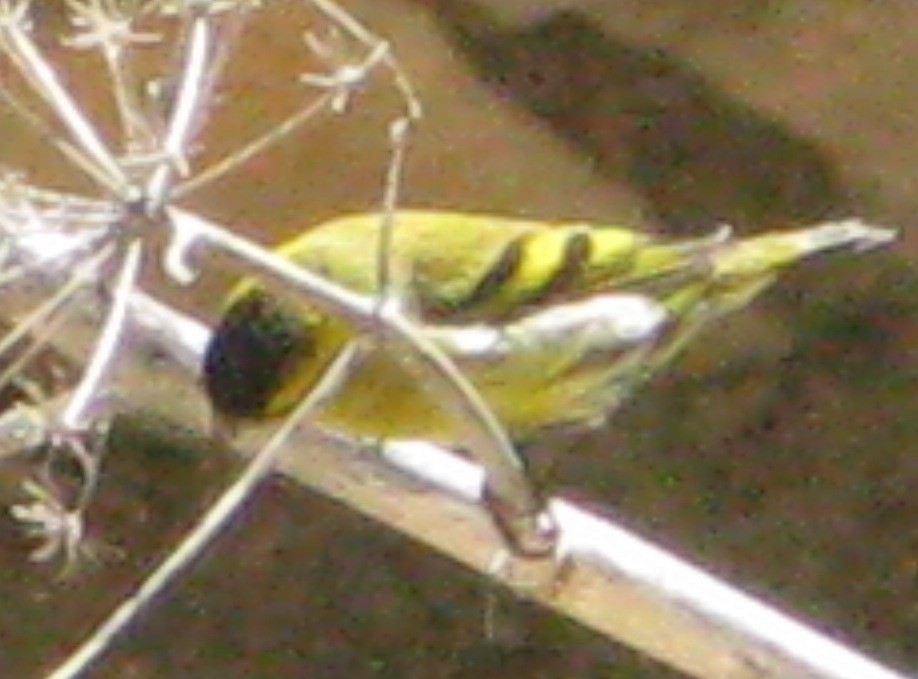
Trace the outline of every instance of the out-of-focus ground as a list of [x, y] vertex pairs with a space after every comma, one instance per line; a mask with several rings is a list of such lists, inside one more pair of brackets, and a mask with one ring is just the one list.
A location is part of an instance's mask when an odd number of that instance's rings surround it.
[[[918, 7], [908, 0], [823, 2], [796, 0], [584, 2], [582, 12], [543, 13], [538, 24], [502, 24], [489, 11], [461, 0], [355, 0], [347, 6], [391, 40], [426, 104], [427, 117], [411, 150], [405, 203], [538, 216], [592, 218], [682, 235], [699, 234], [727, 221], [744, 232], [850, 214], [903, 227], [904, 240], [889, 252], [822, 261], [790, 275], [753, 308], [706, 336], [673, 371], [649, 386], [602, 432], [545, 444], [530, 452], [548, 487], [604, 508], [628, 525], [882, 659], [905, 668], [918, 666], [918, 538], [916, 386], [915, 216], [918, 206], [918, 99], [914, 95]], [[503, 633], [495, 643], [482, 635], [485, 586], [461, 570], [339, 507], [280, 482], [270, 484], [201, 565], [135, 627], [93, 677], [670, 677], [669, 671], [554, 617], [508, 604], [498, 610]], [[1, 521], [3, 577], [0, 582], [0, 677], [31, 677], [61, 655], [173, 541], [226, 475], [163, 449], [114, 457], [93, 530], [120, 552], [102, 549], [102, 564], [61, 582], [24, 561], [24, 546], [7, 521]], [[264, 242], [274, 242], [332, 214], [377, 205], [392, 100], [368, 93], [348, 116], [323, 126], [193, 199], [194, 206]], [[256, 128], [284, 94], [266, 88], [256, 74], [292, 59], [297, 38], [283, 36], [283, 18], [255, 27], [250, 61], [239, 75], [250, 94], [232, 98], [232, 134]], [[226, 273], [169, 297], [209, 314]]]

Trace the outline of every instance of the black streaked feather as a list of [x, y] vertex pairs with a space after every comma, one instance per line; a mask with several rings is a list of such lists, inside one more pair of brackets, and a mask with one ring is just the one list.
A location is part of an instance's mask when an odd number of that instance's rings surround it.
[[507, 281], [513, 278], [521, 260], [523, 249], [521, 239], [515, 239], [509, 242], [497, 260], [486, 272], [468, 296], [461, 300], [457, 301], [449, 311], [460, 314], [464, 311], [487, 304], [495, 294], [499, 294]]
[[526, 301], [530, 304], [546, 300], [556, 295], [563, 296], [571, 293], [577, 284], [583, 277], [585, 266], [589, 260], [592, 246], [592, 234], [582, 231], [572, 231], [566, 241], [562, 260], [552, 276], [548, 277], [544, 285], [538, 291], [534, 292], [532, 298]]

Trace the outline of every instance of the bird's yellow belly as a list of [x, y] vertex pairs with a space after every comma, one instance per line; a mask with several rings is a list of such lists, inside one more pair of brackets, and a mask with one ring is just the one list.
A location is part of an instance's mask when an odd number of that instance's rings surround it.
[[[463, 410], [448, 400], [459, 397], [432, 388], [430, 380], [420, 381], [415, 373], [391, 357], [375, 355], [367, 358], [343, 387], [341, 393], [324, 408], [317, 418], [322, 425], [334, 430], [360, 437], [396, 439], [423, 439], [445, 444], [460, 445], [467, 440], [471, 425], [462, 415]], [[517, 439], [530, 437], [535, 429], [568, 422], [597, 420], [611, 405], [612, 396], [604, 370], [561, 375], [535, 370], [522, 374], [515, 369], [509, 376], [504, 366], [496, 366], [492, 369], [475, 369], [472, 381], [510, 435]]]

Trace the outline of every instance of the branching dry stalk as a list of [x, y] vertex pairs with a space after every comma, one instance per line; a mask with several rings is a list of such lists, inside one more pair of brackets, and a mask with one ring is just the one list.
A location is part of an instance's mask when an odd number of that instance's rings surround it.
[[[0, 84], [4, 100], [23, 124], [47, 137], [74, 169], [95, 181], [103, 196], [91, 198], [38, 187], [11, 172], [0, 179], [0, 222], [12, 257], [3, 274], [11, 281], [35, 270], [45, 277], [67, 279], [65, 271], [73, 266], [92, 275], [75, 277], [8, 338], [10, 347], [53, 317], [80, 292], [116, 277], [103, 327], [79, 384], [56, 420], [47, 423], [48, 437], [77, 442], [101, 414], [97, 407], [117, 361], [120, 345], [128, 326], [129, 301], [137, 296], [137, 275], [147, 256], [146, 240], [158, 229], [171, 228], [174, 242], [164, 268], [181, 284], [192, 282], [196, 274], [185, 262], [184, 249], [198, 242], [237, 255], [247, 268], [267, 273], [335, 314], [354, 320], [359, 331], [376, 342], [400, 342], [408, 351], [419, 378], [432, 381], [444, 396], [444, 403], [466, 416], [475, 446], [488, 470], [492, 491], [510, 511], [507, 522], [518, 545], [545, 550], [547, 539], [540, 506], [506, 433], [474, 388], [415, 322], [403, 314], [398, 292], [390, 284], [388, 253], [400, 179], [411, 128], [422, 115], [418, 100], [388, 44], [335, 4], [326, 0], [302, 0], [323, 21], [325, 28], [306, 31], [303, 45], [329, 67], [327, 73], [302, 75], [299, 85], [319, 90], [316, 98], [263, 134], [198, 172], [194, 146], [207, 121], [233, 39], [262, 2], [193, 0], [178, 1], [68, 0], [67, 5], [74, 33], [61, 41], [64, 48], [100, 54], [120, 129], [117, 142], [109, 142], [64, 85], [53, 63], [36, 44], [29, 0], [5, 0], [0, 3], [0, 52], [10, 63], [31, 96], [18, 95], [9, 82]], [[343, 115], [376, 74], [385, 75], [401, 94], [405, 108], [390, 125], [391, 160], [382, 181], [379, 267], [380, 295], [374, 298], [361, 297], [301, 271], [273, 255], [175, 206], [175, 201], [230, 172], [324, 113]], [[44, 551], [74, 555], [82, 532], [82, 506], [71, 508], [45, 486], [27, 509], [17, 515], [47, 537], [47, 544], [66, 547]], [[135, 69], [131, 51], [162, 42], [165, 22], [177, 22], [176, 72], [163, 73], [165, 90], [155, 102], [144, 97], [143, 79]], [[116, 616], [102, 643], [92, 639], [56, 676], [70, 676], [85, 668], [129, 619]], [[208, 521], [187, 540], [202, 546], [243, 501], [247, 491], [232, 493], [213, 510], [222, 518]], [[194, 554], [180, 550], [152, 578], [170, 579]], [[239, 481], [249, 490], [271, 454], [258, 455]], [[29, 243], [35, 235], [69, 236], [49, 254]], [[14, 357], [2, 353], [8, 364], [21, 366], [35, 350]], [[86, 474], [86, 497], [96, 481], [94, 468]], [[79, 461], [82, 453], [75, 447], [70, 453]]]
[[[550, 502], [561, 529], [560, 553], [569, 561], [561, 587], [525, 591], [549, 607], [700, 679], [782, 679], [809, 676], [815, 679], [902, 679], [906, 677], [852, 651], [603, 518], [588, 513], [559, 499]], [[487, 576], [520, 590], [520, 575], [513, 570], [487, 568], [501, 547], [480, 510], [485, 474], [480, 467], [424, 442], [394, 443], [372, 456], [302, 427], [287, 442], [282, 471], [303, 486], [333, 497]], [[206, 340], [206, 329], [141, 295], [132, 301], [147, 340], [173, 351], [183, 366], [186, 356], [200, 355]], [[41, 440], [47, 426], [33, 410], [19, 409], [0, 416], [0, 454], [8, 454], [23, 440]], [[118, 619], [128, 618], [166, 583], [162, 568], [119, 606]], [[146, 364], [135, 355], [126, 365], [136, 379], [128, 381], [140, 390], [151, 387]], [[112, 617], [86, 645], [89, 649], [118, 631]], [[450, 339], [471, 350], [490, 338], [463, 333]], [[63, 523], [67, 516], [50, 516], [49, 527]], [[418, 482], [439, 492], [419, 492]], [[147, 398], [159, 399], [162, 393], [154, 388]], [[184, 544], [194, 544], [192, 534]], [[308, 448], [309, 457], [298, 454]]]
[[[125, 601], [49, 677], [64, 679], [81, 674], [99, 659], [118, 634], [207, 546], [275, 464], [276, 453], [296, 423], [333, 394], [370, 344], [394, 343], [405, 350], [415, 376], [430, 383], [444, 405], [468, 421], [470, 446], [484, 467], [487, 490], [508, 513], [497, 518], [520, 550], [545, 554], [555, 548], [553, 520], [529, 484], [513, 445], [486, 403], [442, 348], [486, 360], [507, 351], [541, 351], [566, 333], [585, 334], [599, 346], [620, 342], [639, 343], [656, 331], [664, 312], [643, 299], [605, 298], [535, 314], [497, 334], [490, 327], [449, 328], [428, 326], [408, 315], [389, 258], [405, 153], [422, 110], [409, 80], [386, 42], [331, 0], [288, 0], [286, 5], [310, 11], [316, 23], [304, 32], [303, 48], [327, 67], [325, 72], [304, 74], [290, 85], [312, 93], [296, 111], [208, 165], [196, 156], [201, 136], [214, 110], [213, 99], [227, 73], [235, 40], [249, 20], [276, 4], [252, 0], [67, 0], [73, 34], [62, 38], [62, 47], [100, 56], [117, 123], [116, 141], [110, 141], [66, 87], [57, 69], [35, 40], [31, 0], [0, 0], [0, 54], [13, 67], [18, 83], [0, 82], [0, 99], [25, 127], [42, 135], [77, 173], [91, 178], [101, 195], [90, 197], [38, 186], [11, 170], [0, 173], [0, 290], [34, 276], [59, 286], [0, 343], [4, 382], [50, 340], [54, 325], [89, 296], [105, 307], [102, 329], [75, 389], [55, 415], [46, 419], [22, 408], [0, 415], [0, 462], [19, 447], [33, 449], [49, 443], [54, 455], [69, 454], [82, 470], [83, 485], [75, 500], [66, 501], [49, 472], [26, 483], [29, 501], [12, 512], [41, 543], [32, 557], [43, 560], [62, 556], [68, 566], [79, 556], [85, 516], [100, 471], [92, 443], [98, 426], [105, 424], [105, 393], [129, 332], [160, 333], [185, 364], [196, 369], [203, 341], [200, 329], [143, 294], [137, 282], [153, 234], [165, 230], [172, 242], [161, 265], [176, 282], [187, 285], [197, 278], [190, 251], [201, 247], [230, 254], [248, 271], [285, 286], [320, 309], [350, 322], [359, 337], [341, 353], [318, 386], [174, 550]], [[177, 204], [323, 116], [346, 115], [364, 89], [380, 78], [400, 93], [403, 107], [389, 123], [390, 160], [381, 179], [377, 296], [359, 295], [298, 267]], [[177, 36], [170, 64], [179, 64], [153, 83], [146, 82], [133, 57], [137, 50], [160, 45], [169, 34]], [[578, 531], [590, 523], [557, 502], [552, 506], [567, 523], [563, 548], [570, 552], [595, 550], [596, 532], [577, 548]], [[475, 502], [481, 502], [480, 474], [465, 470], [456, 477], [473, 477]], [[627, 550], [630, 543], [613, 534], [602, 537], [607, 546], [616, 540]], [[394, 463], [406, 469], [414, 464], [409, 453]]]
[[[78, 676], [103, 652], [147, 604], [151, 603], [175, 578], [179, 573], [190, 565], [217, 536], [265, 477], [275, 469], [281, 448], [296, 425], [335, 394], [347, 377], [353, 362], [359, 355], [358, 345], [352, 342], [335, 358], [313, 391], [299, 405], [246, 466], [245, 470], [221, 495], [202, 516], [181, 542], [145, 579], [139, 588], [119, 605], [62, 664], [48, 674], [48, 679], [65, 679]], [[74, 549], [68, 542], [65, 548]]]

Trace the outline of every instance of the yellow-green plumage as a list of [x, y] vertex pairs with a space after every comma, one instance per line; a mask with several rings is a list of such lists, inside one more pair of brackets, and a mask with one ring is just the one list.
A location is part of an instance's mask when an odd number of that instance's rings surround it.
[[[707, 322], [747, 303], [772, 282], [780, 270], [812, 252], [848, 245], [875, 244], [890, 234], [852, 221], [733, 242], [722, 235], [691, 242], [669, 242], [627, 229], [572, 223], [557, 224], [452, 213], [400, 211], [396, 215], [389, 263], [393, 281], [422, 321], [442, 327], [494, 326], [508, 329], [508, 338], [533, 313], [600, 295], [626, 293], [654, 298], [669, 315], [664, 330], [648, 341], [597, 353], [576, 336], [554, 344], [484, 359], [458, 355], [455, 359], [517, 440], [552, 425], [600, 421], [632, 387], [667, 361]], [[203, 381], [216, 410], [229, 418], [262, 419], [287, 414], [309, 390], [352, 333], [345, 323], [248, 279], [234, 293], [206, 354]], [[321, 423], [349, 434], [461, 442], [463, 427], [394, 355], [379, 351], [364, 360], [336, 398], [320, 414]], [[358, 215], [328, 222], [279, 247], [279, 254], [356, 292], [372, 293], [377, 283], [378, 215]]]

